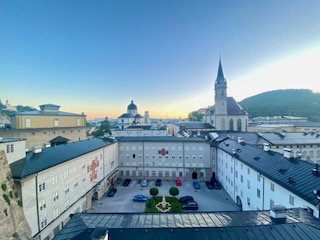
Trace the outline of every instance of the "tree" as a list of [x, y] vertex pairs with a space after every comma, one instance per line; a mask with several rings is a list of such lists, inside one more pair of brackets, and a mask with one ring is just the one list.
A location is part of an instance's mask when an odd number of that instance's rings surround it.
[[170, 195], [172, 195], [174, 197], [178, 195], [179, 195], [179, 189], [176, 187], [171, 187], [169, 191]]
[[159, 192], [158, 188], [153, 187], [153, 189], [152, 187], [149, 191], [150, 195], [154, 196], [153, 197], [153, 198], [159, 194]]
[[102, 136], [107, 133], [110, 134], [111, 134], [110, 125], [109, 120], [108, 122], [108, 117], [106, 117], [105, 120], [102, 121], [100, 127], [91, 134], [94, 134], [92, 135], [96, 137], [98, 136]]

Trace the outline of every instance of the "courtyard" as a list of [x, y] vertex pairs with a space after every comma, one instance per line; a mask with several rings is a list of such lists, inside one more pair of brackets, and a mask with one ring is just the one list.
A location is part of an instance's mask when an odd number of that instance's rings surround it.
[[[107, 192], [101, 199], [93, 201], [92, 206], [92, 210], [89, 212], [100, 213], [119, 213], [140, 212], [144, 212], [145, 204], [144, 202], [133, 202], [132, 198], [135, 195], [141, 194], [150, 198], [151, 197], [149, 193], [150, 188], [155, 187], [155, 180], [149, 180], [147, 187], [142, 187], [140, 183], [134, 180], [127, 186], [122, 186], [123, 180], [116, 186], [117, 191], [113, 197], [107, 197]], [[179, 190], [179, 195], [175, 196], [178, 198], [188, 195], [192, 196], [197, 203], [199, 207], [198, 211], [202, 212], [223, 211], [236, 211], [240, 208], [236, 205], [223, 188], [220, 190], [213, 189], [209, 190], [206, 186], [205, 182], [200, 182], [200, 189], [194, 189], [192, 180], [187, 182], [182, 182], [182, 186], [177, 187]], [[158, 196], [170, 196], [169, 190], [172, 186], [176, 186], [174, 181], [169, 181], [163, 180], [161, 186], [157, 186], [159, 192]]]

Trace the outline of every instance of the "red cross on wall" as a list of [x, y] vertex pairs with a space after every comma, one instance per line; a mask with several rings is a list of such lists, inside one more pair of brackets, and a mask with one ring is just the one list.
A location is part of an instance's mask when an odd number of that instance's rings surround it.
[[92, 172], [90, 176], [90, 181], [93, 182], [96, 178], [97, 180], [97, 173], [96, 169], [99, 165], [99, 162], [96, 160], [92, 160], [91, 166], [90, 164], [87, 168], [87, 172], [89, 173], [91, 171]]
[[158, 153], [163, 156], [164, 156], [169, 153], [168, 152], [168, 151], [163, 148], [161, 150], [160, 149]]

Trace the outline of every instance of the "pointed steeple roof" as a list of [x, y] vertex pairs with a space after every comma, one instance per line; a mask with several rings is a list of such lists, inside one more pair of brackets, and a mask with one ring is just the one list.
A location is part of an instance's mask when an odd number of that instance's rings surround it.
[[221, 56], [219, 56], [219, 64], [217, 77], [216, 82], [216, 84], [221, 84], [221, 83], [225, 84], [226, 82], [223, 72], [221, 61]]

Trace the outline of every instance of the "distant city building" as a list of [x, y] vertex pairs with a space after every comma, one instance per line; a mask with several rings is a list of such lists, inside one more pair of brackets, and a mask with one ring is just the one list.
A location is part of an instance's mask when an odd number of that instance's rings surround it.
[[[21, 112], [16, 112], [10, 119], [11, 125], [11, 129], [0, 129], [0, 136], [8, 138], [15, 138], [26, 139], [26, 147], [30, 150], [34, 147], [51, 145], [52, 140], [54, 145], [64, 144], [69, 141], [72, 142], [87, 138], [88, 127], [86, 125], [86, 115], [59, 111], [60, 106], [53, 104], [45, 104], [40, 106], [40, 110]], [[59, 140], [63, 140], [60, 143]]]
[[123, 113], [122, 115], [118, 117], [117, 121], [117, 125], [121, 131], [132, 125], [143, 124], [150, 124], [150, 119], [149, 112], [147, 111], [145, 111], [145, 115], [144, 117], [138, 113], [138, 111], [137, 104], [136, 106], [132, 100], [131, 102], [127, 108], [127, 113]]
[[285, 119], [281, 119], [281, 121], [257, 121], [259, 122], [254, 121], [250, 122], [248, 126], [248, 131], [251, 132], [316, 132], [320, 131], [320, 123], [318, 122], [305, 121], [303, 120], [294, 121], [294, 119], [290, 119], [289, 121], [285, 121]]
[[219, 66], [218, 71], [217, 78], [215, 82], [215, 90], [214, 88], [215, 96], [215, 103], [214, 107], [210, 109], [204, 114], [203, 118], [203, 122], [212, 124], [215, 128], [217, 130], [245, 131], [247, 131], [248, 119], [248, 113], [235, 101], [233, 97], [227, 97], [227, 82], [224, 76], [221, 62], [221, 58], [219, 61]]
[[122, 130], [117, 128], [115, 129], [111, 129], [113, 138], [114, 137], [134, 137], [153, 136], [167, 136], [168, 134], [167, 128], [165, 126], [161, 127], [150, 125], [132, 125]]

